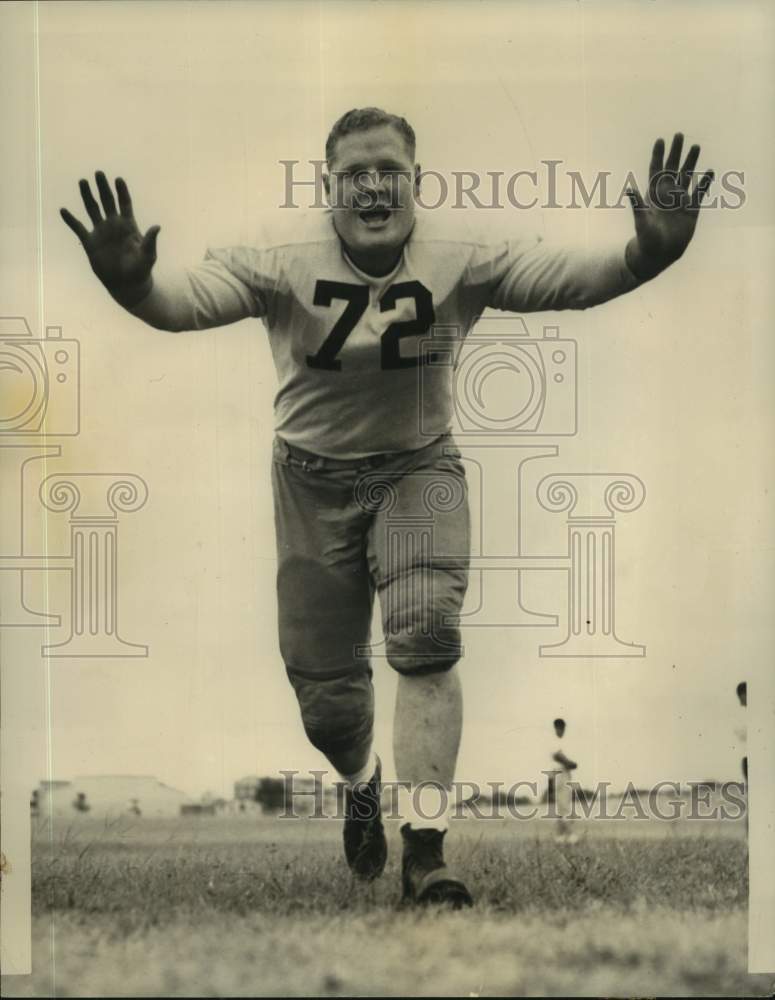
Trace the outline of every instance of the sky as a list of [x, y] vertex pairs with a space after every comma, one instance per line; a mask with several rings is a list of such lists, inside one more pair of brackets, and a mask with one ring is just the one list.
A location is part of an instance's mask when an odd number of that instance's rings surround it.
[[[41, 478], [54, 473], [127, 473], [143, 477], [149, 501], [119, 523], [119, 630], [124, 640], [149, 646], [147, 658], [41, 658], [40, 643], [65, 640], [68, 628], [0, 628], [4, 681], [15, 691], [13, 751], [25, 782], [93, 773], [151, 774], [190, 793], [227, 794], [241, 775], [324, 766], [305, 740], [277, 647], [274, 544], [269, 469], [275, 379], [265, 331], [256, 320], [209, 332], [173, 335], [151, 330], [121, 311], [99, 284], [57, 210], [64, 205], [83, 217], [76, 181], [100, 169], [128, 180], [141, 226], [160, 223], [159, 266], [196, 263], [207, 246], [241, 242], [259, 217], [283, 202], [283, 160], [321, 159], [329, 126], [348, 107], [376, 104], [405, 115], [417, 131], [419, 163], [440, 172], [537, 170], [553, 159], [591, 179], [597, 171], [645, 176], [652, 142], [679, 129], [702, 146], [701, 166], [744, 174], [745, 202], [734, 210], [707, 210], [685, 258], [651, 284], [592, 311], [525, 316], [532, 338], [554, 324], [578, 349], [578, 434], [554, 441], [558, 454], [526, 463], [522, 511], [526, 554], [555, 556], [566, 551], [566, 520], [535, 503], [536, 483], [548, 473], [612, 473], [636, 476], [646, 487], [644, 505], [617, 518], [616, 628], [620, 639], [647, 647], [644, 658], [556, 658], [539, 656], [539, 644], [560, 641], [562, 628], [467, 628], [462, 672], [466, 715], [458, 776], [476, 782], [534, 780], [554, 749], [552, 719], [562, 714], [580, 781], [622, 783], [739, 777], [737, 682], [772, 668], [772, 340], [773, 192], [772, 187], [773, 11], [762, 3], [719, 4], [587, 3], [63, 3], [41, 3], [35, 17], [7, 4], [21, 32], [3, 64], [13, 67], [13, 103], [4, 103], [10, 183], [2, 190], [2, 316], [25, 316], [36, 336], [52, 325], [80, 344], [81, 432], [54, 439], [62, 453], [19, 466], [20, 451], [3, 448], [4, 553], [68, 552], [67, 514], [44, 514], [37, 497]], [[492, 215], [492, 225], [560, 240], [626, 242], [632, 232], [629, 209], [505, 209]], [[514, 462], [505, 460], [474, 512], [492, 540], [512, 538]], [[25, 574], [25, 604], [69, 618], [69, 580], [63, 571]], [[552, 571], [524, 580], [526, 606], [565, 619], [566, 574]], [[396, 677], [376, 659], [377, 745], [391, 775], [390, 729]], [[473, 578], [467, 610], [475, 609], [480, 587]], [[509, 594], [490, 580], [500, 607]]]

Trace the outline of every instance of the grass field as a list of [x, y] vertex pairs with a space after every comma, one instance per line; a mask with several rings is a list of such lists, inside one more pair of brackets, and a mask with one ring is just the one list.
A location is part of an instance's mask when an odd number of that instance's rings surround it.
[[33, 976], [3, 979], [3, 996], [258, 996], [265, 995], [660, 996], [764, 996], [772, 993], [771, 978], [746, 974], [747, 898], [747, 852], [741, 823], [684, 824], [586, 822], [578, 844], [557, 845], [547, 822], [457, 820], [448, 837], [448, 858], [466, 872], [478, 900], [472, 912], [410, 912], [399, 906], [400, 838], [396, 823], [389, 824], [391, 856], [384, 878], [369, 887], [352, 883], [340, 852], [341, 825], [334, 821], [252, 819], [244, 817], [102, 822], [90, 819], [54, 826], [39, 822], [33, 842]]

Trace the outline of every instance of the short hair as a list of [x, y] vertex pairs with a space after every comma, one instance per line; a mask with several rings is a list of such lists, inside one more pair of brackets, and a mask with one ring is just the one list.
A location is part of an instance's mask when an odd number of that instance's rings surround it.
[[737, 684], [736, 691], [738, 697], [744, 694], [747, 694], [747, 682], [743, 681]]
[[555, 727], [559, 725], [565, 726], [566, 725], [565, 720], [561, 718], [558, 718], [554, 720], [553, 724]]
[[403, 137], [411, 157], [414, 158], [416, 147], [416, 137], [412, 127], [405, 118], [385, 111], [375, 107], [367, 107], [358, 109], [351, 109], [341, 116], [334, 124], [327, 138], [325, 147], [326, 159], [330, 163], [334, 156], [336, 145], [339, 139], [352, 133], [388, 125], [396, 129]]

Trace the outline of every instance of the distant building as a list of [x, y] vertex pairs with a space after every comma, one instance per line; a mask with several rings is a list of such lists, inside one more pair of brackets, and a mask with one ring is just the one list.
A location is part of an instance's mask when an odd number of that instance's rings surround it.
[[[128, 815], [147, 817], [174, 817], [180, 814], [181, 805], [192, 801], [186, 794], [163, 783], [153, 776], [115, 775], [78, 776], [71, 781], [41, 781], [35, 796], [38, 814], [42, 816], [73, 817], [80, 814], [98, 818]], [[74, 803], [88, 803], [88, 811], [77, 807]]]

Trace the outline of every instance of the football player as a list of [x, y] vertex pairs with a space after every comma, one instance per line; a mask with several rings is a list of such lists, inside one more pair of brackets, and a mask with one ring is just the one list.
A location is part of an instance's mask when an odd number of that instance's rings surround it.
[[575, 843], [577, 839], [570, 826], [570, 815], [572, 811], [571, 790], [569, 783], [572, 772], [578, 767], [577, 762], [569, 758], [565, 752], [566, 746], [562, 743], [567, 727], [564, 718], [556, 718], [553, 723], [555, 737], [559, 741], [556, 749], [551, 758], [556, 767], [548, 772], [549, 776], [548, 798], [553, 802], [556, 819], [556, 830], [555, 839], [561, 842]]
[[[636, 232], [626, 246], [598, 252], [554, 247], [519, 234], [505, 240], [465, 229], [458, 213], [450, 224], [441, 212], [416, 210], [422, 171], [415, 157], [415, 133], [404, 118], [375, 108], [349, 110], [333, 125], [326, 144], [328, 209], [308, 212], [285, 211], [283, 223], [266, 225], [245, 245], [209, 249], [203, 262], [164, 280], [153, 274], [159, 227], [139, 230], [126, 182], [96, 172], [97, 199], [86, 179], [79, 185], [91, 230], [64, 208], [60, 214], [82, 243], [93, 270], [119, 305], [159, 330], [181, 331], [221, 326], [251, 317], [262, 320], [268, 334], [278, 377], [272, 471], [277, 544], [280, 649], [307, 735], [348, 785], [343, 847], [353, 873], [368, 880], [381, 874], [388, 854], [379, 805], [381, 766], [372, 746], [373, 710], [369, 634], [374, 595], [379, 594], [387, 661], [399, 673], [393, 747], [398, 778], [403, 785], [403, 892], [407, 901], [471, 905], [471, 895], [461, 876], [444, 865], [443, 842], [448, 823], [444, 800], [453, 780], [462, 724], [462, 698], [457, 666], [461, 651], [457, 618], [466, 592], [469, 531], [465, 470], [451, 433], [455, 350], [486, 307], [519, 312], [586, 308], [607, 301], [652, 278], [682, 255], [694, 232], [700, 204], [713, 176], [709, 171], [690, 187], [700, 148], [693, 145], [681, 164], [683, 137], [676, 134], [665, 162], [662, 139], [653, 146], [648, 193], [630, 192]], [[426, 351], [422, 344], [437, 326], [445, 330], [445, 352]], [[418, 517], [432, 520], [432, 546], [417, 533]]]

